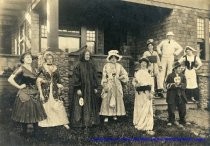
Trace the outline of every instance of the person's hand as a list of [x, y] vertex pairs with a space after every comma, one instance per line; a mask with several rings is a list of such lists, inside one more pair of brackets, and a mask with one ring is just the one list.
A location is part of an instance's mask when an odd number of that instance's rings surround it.
[[95, 94], [99, 92], [98, 91], [97, 89], [94, 89], [94, 92]]
[[194, 67], [194, 70], [198, 70], [200, 68]]
[[137, 84], [134, 86], [139, 87], [142, 85], [140, 83], [135, 83]]
[[26, 88], [26, 84], [21, 84], [19, 87], [19, 89], [21, 89]]
[[120, 80], [122, 80], [126, 77], [122, 76], [119, 76], [118, 79]]
[[57, 87], [61, 89], [65, 87], [61, 84], [57, 84]]
[[42, 83], [47, 83], [47, 80], [42, 79], [41, 82]]
[[43, 94], [40, 94], [40, 100], [43, 101], [44, 101], [44, 98]]
[[161, 66], [157, 66], [159, 67], [159, 71], [162, 71], [162, 66], [160, 65]]
[[80, 96], [82, 96], [82, 92], [79, 88], [77, 91], [77, 95]]

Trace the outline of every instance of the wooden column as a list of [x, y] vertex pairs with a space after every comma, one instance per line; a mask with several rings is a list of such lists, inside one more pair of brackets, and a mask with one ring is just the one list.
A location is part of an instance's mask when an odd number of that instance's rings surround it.
[[55, 51], [59, 49], [58, 46], [59, 46], [58, 43], [58, 37], [59, 21], [59, 0], [47, 0], [47, 43], [48, 49], [49, 47], [51, 51]]
[[210, 54], [210, 49], [209, 44], [210, 46], [209, 37], [209, 20], [210, 19], [206, 18], [204, 20], [204, 28], [205, 26], [204, 32], [205, 32], [204, 36], [205, 40], [205, 60], [209, 60], [210, 59], [210, 55], [209, 52]]

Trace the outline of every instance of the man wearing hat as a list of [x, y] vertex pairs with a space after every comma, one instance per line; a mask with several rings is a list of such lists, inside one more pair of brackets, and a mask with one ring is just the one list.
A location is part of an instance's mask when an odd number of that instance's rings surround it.
[[[186, 83], [186, 79], [183, 73], [182, 72], [182, 68], [180, 63], [179, 62], [175, 62], [173, 66], [173, 72], [168, 75], [166, 81], [167, 94], [166, 101], [168, 104], [168, 124], [166, 125], [170, 126], [173, 124], [178, 126], [181, 127], [186, 124], [185, 115], [186, 117], [186, 105], [187, 101], [185, 93]], [[179, 116], [179, 123], [175, 121], [175, 113], [176, 107], [178, 108]]]
[[170, 31], [166, 34], [167, 38], [168, 39], [163, 40], [157, 47], [157, 51], [158, 53], [161, 57], [161, 63], [162, 67], [161, 76], [161, 83], [164, 84], [165, 78], [166, 76], [172, 72], [172, 66], [174, 62], [174, 57], [179, 55], [183, 49], [173, 38], [174, 37], [174, 33]]

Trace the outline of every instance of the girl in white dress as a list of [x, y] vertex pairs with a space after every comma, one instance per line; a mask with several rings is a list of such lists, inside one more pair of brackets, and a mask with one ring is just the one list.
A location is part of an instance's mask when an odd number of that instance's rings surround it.
[[154, 123], [153, 115], [152, 100], [153, 94], [152, 96], [153, 84], [153, 79], [149, 73], [148, 70], [149, 60], [145, 58], [143, 58], [139, 60], [140, 65], [140, 69], [136, 72], [135, 73], [132, 83], [135, 88], [135, 97], [134, 106], [133, 123], [136, 129], [140, 130], [145, 131], [148, 133], [146, 134], [154, 135], [153, 127]]

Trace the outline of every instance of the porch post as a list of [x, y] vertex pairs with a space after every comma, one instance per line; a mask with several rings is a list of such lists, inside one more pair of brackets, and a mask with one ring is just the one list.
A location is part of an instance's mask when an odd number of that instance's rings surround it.
[[48, 50], [55, 51], [59, 49], [58, 46], [59, 46], [58, 43], [58, 37], [59, 21], [59, 13], [58, 15], [59, 11], [59, 0], [47, 0], [47, 44], [48, 48], [51, 48]]
[[209, 38], [209, 20], [210, 19], [206, 18], [204, 20], [205, 25], [204, 23], [205, 30], [204, 28], [205, 32], [204, 30], [205, 34], [204, 33], [205, 42], [205, 59], [208, 60], [210, 59], [210, 54], [209, 56], [210, 50], [209, 43], [210, 45]]

